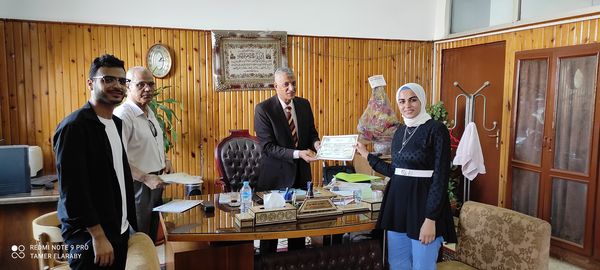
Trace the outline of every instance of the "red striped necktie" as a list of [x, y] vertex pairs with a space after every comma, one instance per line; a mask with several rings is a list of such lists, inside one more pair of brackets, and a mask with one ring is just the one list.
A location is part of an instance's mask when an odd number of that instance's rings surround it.
[[285, 111], [289, 127], [291, 132], [295, 147], [298, 147], [298, 137], [295, 124], [291, 113], [291, 106], [286, 106]]

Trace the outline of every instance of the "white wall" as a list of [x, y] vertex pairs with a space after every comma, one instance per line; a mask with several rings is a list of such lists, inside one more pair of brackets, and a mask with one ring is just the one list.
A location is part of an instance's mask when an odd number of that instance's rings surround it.
[[437, 0], [278, 0], [212, 0], [174, 0], [170, 1], [160, 0], [108, 0], [100, 1], [78, 0], [0, 0], [0, 18], [49, 21], [161, 27], [212, 30], [277, 30], [286, 31], [290, 34], [299, 35], [397, 39], [422, 40], [433, 40], [434, 29]]
[[436, 5], [435, 10], [435, 18], [434, 31], [433, 40], [438, 40], [446, 37], [449, 32], [450, 23], [449, 23], [451, 8], [451, 0], [439, 0], [434, 4]]

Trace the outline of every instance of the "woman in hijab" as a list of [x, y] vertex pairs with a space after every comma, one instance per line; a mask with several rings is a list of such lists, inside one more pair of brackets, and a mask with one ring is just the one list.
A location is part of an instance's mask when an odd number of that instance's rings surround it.
[[436, 269], [437, 256], [443, 241], [455, 243], [456, 238], [447, 190], [449, 179], [450, 155], [450, 145], [449, 132], [443, 123], [433, 120], [425, 111], [426, 99], [423, 87], [415, 83], [408, 83], [399, 88], [396, 94], [396, 101], [405, 123], [395, 132], [392, 144], [392, 165], [369, 153], [363, 144], [358, 143], [356, 148], [359, 154], [367, 159], [371, 167], [376, 171], [391, 178], [385, 189], [381, 210], [377, 223], [377, 228], [385, 230], [388, 244], [388, 261], [392, 270], [397, 269]]

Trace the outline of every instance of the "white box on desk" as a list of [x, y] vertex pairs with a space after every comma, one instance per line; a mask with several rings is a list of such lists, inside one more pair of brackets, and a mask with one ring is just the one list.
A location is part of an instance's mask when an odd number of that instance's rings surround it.
[[249, 212], [250, 213], [241, 213], [235, 214], [235, 224], [241, 228], [253, 227], [254, 225], [254, 218], [253, 214]]
[[382, 200], [380, 199], [366, 198], [368, 199], [364, 199], [361, 201], [369, 205], [370, 211], [380, 211]]

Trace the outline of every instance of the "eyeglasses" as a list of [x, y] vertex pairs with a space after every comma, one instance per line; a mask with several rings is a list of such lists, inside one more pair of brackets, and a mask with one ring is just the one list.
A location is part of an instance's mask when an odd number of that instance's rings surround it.
[[132, 80], [128, 82], [135, 83], [135, 86], [140, 89], [144, 89], [147, 86], [151, 88], [152, 88], [157, 84], [153, 81], [134, 81]]
[[157, 130], [155, 126], [151, 120], [148, 120], [150, 129], [152, 133], [152, 135], [156, 138], [158, 134], [157, 131]]
[[290, 85], [294, 87], [295, 89], [296, 85], [296, 81], [291, 81], [293, 82], [286, 82], [281, 85], [285, 87], [285, 88], [289, 88]]
[[125, 84], [129, 81], [125, 78], [112, 76], [108, 75], [103, 75], [105, 76], [96, 76], [91, 78], [94, 79], [101, 79], [104, 84], [112, 84], [118, 81], [119, 84], [122, 85], [127, 85]]

